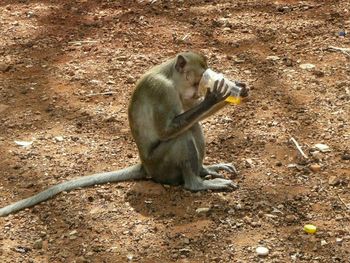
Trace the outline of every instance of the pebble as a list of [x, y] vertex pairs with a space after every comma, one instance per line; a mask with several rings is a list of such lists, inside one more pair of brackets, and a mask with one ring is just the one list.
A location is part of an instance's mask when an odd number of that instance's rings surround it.
[[205, 207], [201, 208], [197, 208], [196, 210], [196, 213], [205, 213], [211, 210], [209, 209], [211, 208]]
[[275, 61], [280, 60], [280, 57], [276, 56], [268, 56], [267, 55], [266, 60], [270, 60]]
[[87, 263], [90, 261], [88, 260], [82, 256], [81, 256], [77, 258], [75, 262], [78, 263]]
[[301, 69], [305, 69], [306, 70], [315, 68], [315, 65], [310, 63], [304, 63], [306, 64], [302, 64], [299, 66]]
[[344, 153], [341, 158], [343, 159], [341, 160], [350, 160], [350, 154], [346, 153]]
[[11, 66], [3, 63], [0, 63], [0, 70], [1, 72], [5, 72], [9, 71], [11, 67], [9, 67]]
[[256, 248], [256, 252], [258, 256], [263, 256], [261, 257], [266, 256], [269, 254], [269, 249], [265, 247], [261, 246], [260, 246]]
[[329, 152], [331, 151], [329, 146], [325, 144], [315, 144], [314, 147], [315, 148], [322, 152]]
[[53, 138], [58, 142], [62, 142], [64, 140], [63, 136], [57, 136]]
[[343, 242], [343, 239], [341, 238], [336, 238], [336, 243], [339, 244]]
[[326, 240], [321, 240], [321, 246], [324, 246], [328, 244]]
[[311, 166], [309, 167], [312, 172], [319, 172], [321, 170], [321, 166], [317, 164], [311, 164], [313, 165], [309, 165]]
[[42, 249], [43, 245], [43, 240], [41, 239], [39, 239], [35, 241], [33, 245], [33, 248], [36, 249]]
[[336, 176], [330, 176], [329, 181], [328, 179], [328, 184], [332, 186], [334, 186], [338, 184], [339, 184], [340, 181], [339, 180]]
[[74, 230], [69, 233], [70, 236], [75, 235], [77, 234], [77, 230]]
[[17, 140], [13, 141], [18, 145], [23, 147], [27, 147], [31, 145], [33, 142], [34, 141], [15, 141]]

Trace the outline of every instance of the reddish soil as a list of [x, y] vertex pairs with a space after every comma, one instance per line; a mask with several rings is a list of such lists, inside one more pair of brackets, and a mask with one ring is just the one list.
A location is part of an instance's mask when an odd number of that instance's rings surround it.
[[[93, 187], [64, 193], [35, 207], [0, 219], [0, 262], [9, 262], [242, 262], [350, 262], [350, 54], [328, 50], [329, 46], [350, 48], [350, 35], [338, 36], [344, 30], [350, 31], [350, 4], [348, 0], [283, 1], [251, 0], [177, 1], [49, 0], [1, 0], [0, 8], [0, 206], [22, 199], [59, 182], [96, 172], [120, 169], [138, 162], [137, 151], [129, 130], [126, 109], [136, 81], [146, 70], [181, 51], [195, 50], [207, 55], [210, 66], [231, 78], [246, 82], [251, 89], [250, 101], [237, 106], [229, 106], [203, 123], [207, 141], [207, 156], [204, 163], [233, 162], [240, 172], [235, 179], [240, 188], [232, 192], [210, 192], [192, 193], [180, 187], [163, 186], [149, 181], [127, 182]], [[290, 141], [291, 136], [295, 138], [309, 158], [304, 160]], [[313, 235], [305, 233], [302, 227], [308, 223], [315, 224], [319, 230]], [[270, 253], [261, 259], [255, 252], [257, 246], [269, 247]], [[323, 153], [313, 149], [316, 143], [328, 144], [330, 151]], [[15, 140], [34, 141], [28, 148], [16, 145]], [[314, 68], [304, 69], [299, 66], [312, 63]], [[197, 208], [209, 208], [207, 212], [197, 213]], [[109, 95], [95, 95], [104, 92], [113, 92]]]

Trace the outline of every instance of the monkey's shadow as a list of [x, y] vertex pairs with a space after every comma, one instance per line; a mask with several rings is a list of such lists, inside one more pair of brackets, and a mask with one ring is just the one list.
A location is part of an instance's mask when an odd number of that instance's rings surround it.
[[[185, 246], [182, 242], [184, 236], [189, 239], [193, 243], [199, 244], [200, 250], [213, 245], [213, 240], [207, 235], [214, 235], [217, 231], [217, 223], [223, 220], [228, 216], [232, 216], [227, 213], [230, 208], [230, 202], [225, 198], [225, 194], [219, 194], [210, 191], [198, 192], [192, 192], [188, 191], [181, 186], [166, 186], [150, 181], [139, 181], [134, 183], [126, 195], [125, 199], [134, 209], [134, 211], [148, 218], [153, 218], [157, 231], [158, 240], [163, 240], [167, 245], [169, 249]], [[203, 210], [198, 212], [197, 208], [208, 208], [209, 211]]]
[[224, 208], [226, 207], [228, 202], [225, 200], [220, 198], [211, 191], [197, 192], [192, 192], [185, 189], [181, 186], [169, 186], [156, 183], [151, 180], [143, 180], [135, 182], [126, 195], [125, 200], [133, 207], [136, 212], [148, 217], [153, 217], [160, 220], [172, 218], [176, 223], [177, 219], [182, 221], [188, 217], [194, 218], [193, 217], [196, 213], [196, 209], [206, 207], [210, 208], [212, 206]]

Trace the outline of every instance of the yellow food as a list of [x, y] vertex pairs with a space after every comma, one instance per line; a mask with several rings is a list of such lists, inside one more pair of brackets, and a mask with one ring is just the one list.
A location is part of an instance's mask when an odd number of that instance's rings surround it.
[[312, 234], [316, 233], [317, 229], [316, 226], [315, 226], [311, 224], [308, 224], [304, 226], [304, 231], [307, 233]]
[[236, 104], [236, 105], [241, 103], [241, 98], [239, 97], [230, 96], [224, 101], [230, 102], [228, 103]]

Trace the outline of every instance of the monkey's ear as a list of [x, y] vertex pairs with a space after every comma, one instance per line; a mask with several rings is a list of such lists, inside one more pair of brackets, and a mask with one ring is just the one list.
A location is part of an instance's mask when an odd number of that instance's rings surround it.
[[178, 55], [177, 58], [175, 66], [175, 68], [179, 73], [183, 73], [184, 72], [184, 68], [187, 62], [185, 58], [181, 55]]

